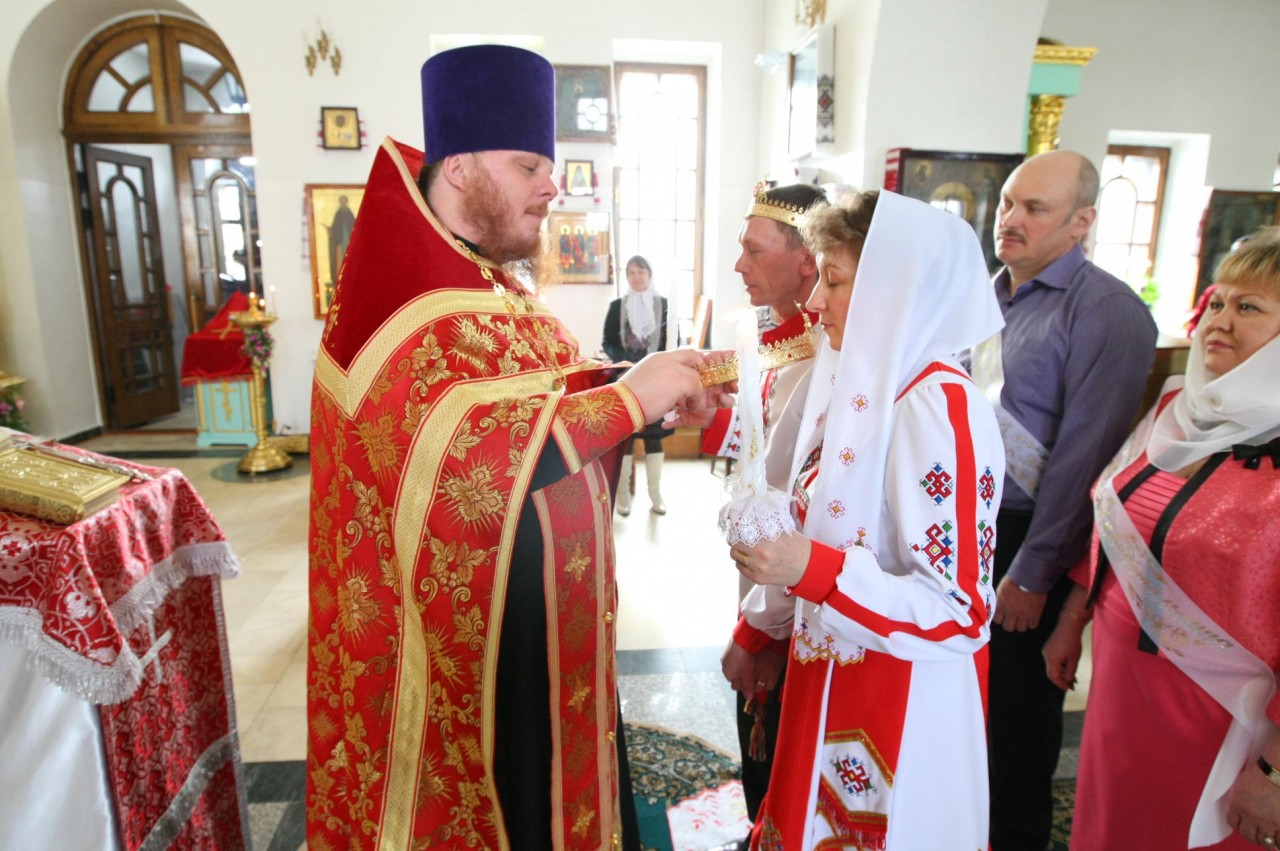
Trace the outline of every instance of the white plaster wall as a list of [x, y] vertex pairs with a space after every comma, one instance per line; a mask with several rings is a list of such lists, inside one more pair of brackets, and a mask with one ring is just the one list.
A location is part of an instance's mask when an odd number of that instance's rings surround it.
[[[678, 54], [719, 63], [709, 68], [706, 287], [714, 293], [717, 270], [732, 262], [736, 232], [726, 233], [718, 217], [722, 208], [738, 209], [757, 172], [759, 112], [753, 58], [761, 43], [762, 0], [703, 0], [694, 4], [663, 0], [639, 4], [597, 4], [584, 17], [584, 6], [568, 0], [480, 0], [459, 6], [390, 0], [363, 3], [227, 0], [193, 0], [186, 8], [165, 0], [144, 4], [122, 0], [7, 0], [0, 14], [0, 234], [0, 367], [32, 378], [27, 396], [35, 429], [61, 436], [101, 425], [64, 149], [59, 130], [63, 76], [80, 43], [108, 20], [142, 9], [188, 10], [218, 33], [239, 65], [252, 110], [265, 283], [276, 288], [280, 319], [273, 329], [277, 342], [272, 381], [276, 417], [290, 431], [308, 428], [311, 375], [322, 325], [312, 317], [309, 269], [301, 248], [303, 184], [363, 182], [382, 136], [421, 144], [419, 69], [434, 34], [494, 33], [541, 37], [548, 58], [559, 64], [608, 64], [616, 58], [665, 61]], [[611, 291], [608, 287], [563, 287], [548, 297], [589, 352], [594, 351]], [[325, 151], [317, 146], [319, 106], [357, 105], [371, 147], [359, 152]], [[322, 65], [309, 77], [302, 62], [304, 40], [316, 37], [320, 21], [345, 57], [340, 76]], [[573, 149], [573, 155], [599, 160], [607, 158], [605, 145]], [[615, 41], [627, 41], [626, 56], [614, 56]], [[644, 42], [676, 42], [646, 53]], [[602, 179], [602, 205], [612, 199]]]
[[1154, 276], [1162, 288], [1155, 314], [1163, 332], [1177, 334], [1190, 305], [1198, 263], [1200, 220], [1211, 189], [1271, 190], [1280, 146], [1280, 99], [1273, 82], [1280, 79], [1280, 8], [1274, 0], [1233, 0], [1211, 8], [1195, 0], [1050, 0], [1041, 33], [1072, 45], [1098, 47], [1098, 53], [1084, 69], [1080, 94], [1068, 100], [1060, 129], [1063, 147], [1078, 150], [1098, 163], [1110, 143], [1164, 145], [1172, 149]]
[[1280, 8], [1274, 0], [1230, 0], [1212, 8], [1196, 0], [1050, 0], [1041, 33], [1069, 44], [1098, 47], [1098, 53], [1085, 69], [1080, 93], [1068, 101], [1061, 127], [1062, 145], [1098, 159], [1104, 154], [1109, 129], [1209, 134], [1211, 139], [1205, 184], [1222, 189], [1270, 190], [1280, 147], [1280, 98], [1273, 83], [1280, 78]]
[[[1023, 149], [1022, 125], [1035, 46], [1047, 0], [828, 0], [825, 22], [835, 28], [836, 143], [832, 156], [804, 161], [798, 165], [820, 168], [820, 180], [873, 189], [882, 183], [886, 152], [893, 147], [990, 152], [1017, 152]], [[768, 50], [791, 50], [804, 32], [792, 21], [794, 3], [789, 0], [767, 0]], [[785, 117], [785, 69], [765, 81], [763, 99]], [[786, 135], [776, 127], [764, 139], [768, 160], [778, 172], [786, 158]]]

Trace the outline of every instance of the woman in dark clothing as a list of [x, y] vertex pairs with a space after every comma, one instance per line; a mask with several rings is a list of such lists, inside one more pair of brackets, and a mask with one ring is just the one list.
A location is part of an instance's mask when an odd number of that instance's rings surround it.
[[[657, 294], [651, 280], [652, 270], [647, 260], [638, 255], [627, 261], [626, 274], [629, 290], [624, 296], [611, 302], [606, 317], [603, 333], [603, 348], [611, 360], [636, 362], [652, 352], [667, 350], [668, 324], [667, 298]], [[663, 427], [660, 421], [637, 433], [636, 438], [644, 440], [646, 474], [652, 512], [659, 515], [667, 513], [659, 491], [663, 458], [662, 439], [672, 434], [674, 430]], [[630, 479], [632, 474], [634, 441], [630, 441], [625, 450], [616, 503], [619, 514], [629, 516], [631, 509]]]

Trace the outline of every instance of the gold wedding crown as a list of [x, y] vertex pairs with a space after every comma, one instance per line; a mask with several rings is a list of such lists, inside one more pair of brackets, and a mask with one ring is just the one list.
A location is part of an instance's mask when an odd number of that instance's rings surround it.
[[[759, 347], [760, 372], [804, 361], [817, 355], [813, 340], [811, 323], [807, 314], [801, 309], [805, 327], [801, 334]], [[699, 368], [700, 379], [702, 386], [707, 387], [725, 383], [738, 378], [739, 370], [738, 356], [734, 354], [726, 358]]]
[[765, 193], [768, 188], [763, 179], [755, 185], [752, 203], [746, 217], [758, 216], [771, 219], [798, 229], [802, 227], [806, 221], [807, 209], [782, 201], [769, 199]]

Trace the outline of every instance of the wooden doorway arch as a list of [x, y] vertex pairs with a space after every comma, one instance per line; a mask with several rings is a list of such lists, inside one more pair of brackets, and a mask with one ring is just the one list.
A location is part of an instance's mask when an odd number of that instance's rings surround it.
[[[197, 22], [172, 16], [150, 14], [115, 23], [94, 35], [73, 62], [64, 92], [63, 115], [73, 187], [82, 214], [79, 245], [105, 423], [112, 429], [129, 428], [180, 409], [173, 325], [196, 330], [232, 289], [260, 288], [255, 184], [250, 145], [249, 103], [236, 65], [217, 35]], [[168, 265], [169, 276], [182, 272], [180, 287], [166, 279], [161, 245], [164, 235], [179, 235], [181, 259]], [[157, 205], [153, 173], [164, 173], [172, 197]]]

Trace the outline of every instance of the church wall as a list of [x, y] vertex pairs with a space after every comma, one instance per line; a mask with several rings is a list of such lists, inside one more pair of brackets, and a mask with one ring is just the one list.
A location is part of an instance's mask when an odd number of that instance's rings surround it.
[[[882, 182], [886, 153], [891, 147], [1014, 153], [1023, 149], [1022, 126], [1034, 47], [1047, 0], [892, 0], [827, 0], [825, 23], [835, 28], [835, 143], [830, 154], [789, 163], [786, 154], [786, 67], [764, 81], [765, 100], [777, 115], [774, 131], [763, 139], [765, 158], [778, 174], [799, 167], [806, 178], [816, 169], [819, 182], [843, 183], [859, 188], [877, 188]], [[792, 0], [767, 0], [768, 50], [791, 51], [805, 30], [794, 22]]]
[[[799, 165], [804, 177], [868, 187], [880, 185], [886, 149], [897, 146], [959, 150], [1020, 151], [1026, 87], [1036, 35], [1099, 48], [1062, 122], [1062, 144], [1098, 159], [1113, 132], [1175, 134], [1188, 158], [1171, 166], [1181, 193], [1194, 192], [1197, 163], [1203, 162], [1202, 188], [1269, 189], [1280, 141], [1280, 113], [1264, 81], [1280, 78], [1274, 0], [1233, 0], [1229, 14], [1207, 15], [1194, 0], [827, 0], [826, 22], [835, 26], [836, 142], [831, 155], [795, 163], [786, 158], [786, 70], [771, 73], [753, 64], [756, 55], [791, 50], [805, 31], [794, 22], [795, 0], [707, 0], [697, 3], [600, 4], [590, 9], [562, 0], [534, 4], [485, 0], [457, 8], [395, 0], [366, 5], [228, 0], [150, 0], [144, 8], [190, 12], [218, 32], [240, 65], [252, 107], [266, 282], [275, 287], [280, 313], [273, 378], [277, 418], [292, 431], [306, 430], [313, 359], [322, 327], [311, 312], [310, 272], [302, 247], [303, 184], [362, 182], [383, 135], [420, 143], [418, 70], [433, 35], [490, 29], [542, 38], [545, 54], [560, 64], [605, 64], [617, 60], [708, 61], [709, 105], [704, 290], [716, 299], [715, 343], [731, 340], [732, 313], [744, 303], [733, 267], [740, 214], [752, 183], [766, 173], [787, 179]], [[7, 0], [0, 12], [0, 298], [0, 367], [33, 379], [26, 392], [34, 429], [61, 437], [101, 424], [60, 119], [63, 76], [80, 43], [104, 23], [144, 7], [129, 0]], [[589, 353], [596, 350], [604, 311], [615, 290], [604, 286], [563, 286], [547, 296]], [[357, 105], [371, 146], [360, 152], [322, 151], [316, 137], [320, 105]], [[318, 35], [317, 16], [345, 56], [340, 76], [323, 66], [309, 77], [302, 63], [303, 41]], [[1203, 200], [1170, 199], [1179, 232], [1162, 232], [1161, 258], [1181, 242], [1193, 254], [1195, 234], [1185, 232]], [[610, 150], [606, 145], [564, 145], [560, 155], [595, 160], [601, 177], [601, 207], [610, 206]]]
[[1192, 0], [1051, 0], [1041, 33], [1071, 45], [1097, 47], [1098, 53], [1084, 70], [1080, 93], [1067, 101], [1061, 128], [1062, 145], [1100, 162], [1109, 144], [1150, 144], [1172, 148], [1154, 275], [1162, 294], [1155, 313], [1163, 331], [1177, 334], [1189, 308], [1198, 269], [1199, 225], [1211, 188], [1258, 191], [1271, 190], [1280, 148], [1280, 103], [1272, 82], [1280, 78], [1280, 17], [1275, 0], [1235, 0], [1212, 8]]
[[[367, 4], [254, 3], [247, 0], [193, 0], [188, 9], [221, 36], [240, 68], [252, 109], [265, 284], [275, 287], [280, 319], [272, 329], [277, 342], [272, 372], [274, 412], [284, 429], [304, 432], [308, 424], [311, 375], [322, 325], [312, 315], [310, 271], [303, 249], [303, 188], [306, 183], [362, 183], [384, 135], [421, 145], [419, 69], [434, 34], [508, 33], [542, 38], [544, 54], [557, 64], [609, 64], [612, 60], [708, 61], [709, 119], [704, 287], [712, 295], [736, 255], [736, 228], [721, 227], [720, 209], [738, 210], [757, 175], [755, 76], [743, 74], [760, 45], [760, 3], [731, 0], [584, 5], [558, 0], [534, 4], [487, 0], [453, 7], [396, 0]], [[107, 21], [144, 7], [126, 0], [10, 0], [0, 14], [0, 230], [10, 236], [0, 247], [0, 366], [28, 376], [33, 428], [61, 437], [101, 425], [65, 155], [59, 129], [63, 77], [81, 41]], [[596, 350], [612, 286], [564, 286], [548, 295], [588, 353]], [[318, 147], [319, 107], [357, 105], [369, 144], [362, 152], [324, 151]], [[322, 65], [309, 77], [303, 63], [304, 41], [318, 36], [318, 19], [344, 54], [340, 75]], [[559, 154], [594, 160], [601, 175], [601, 208], [611, 207], [607, 145], [575, 145]], [[182, 9], [174, 4], [150, 2], [145, 8]]]

